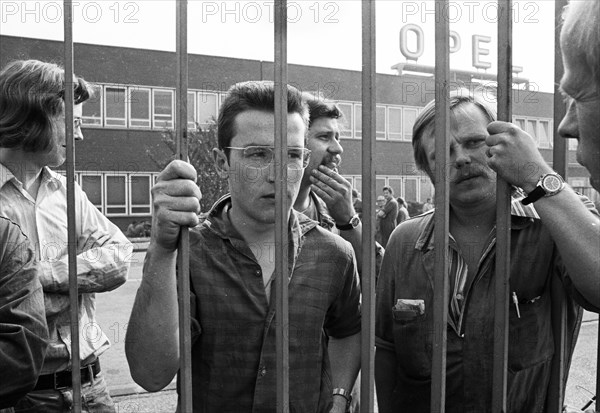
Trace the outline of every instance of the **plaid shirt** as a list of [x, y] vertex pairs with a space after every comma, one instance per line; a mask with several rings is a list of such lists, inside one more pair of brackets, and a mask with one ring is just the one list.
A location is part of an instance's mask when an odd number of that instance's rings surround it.
[[[275, 313], [274, 286], [271, 290], [271, 300], [267, 301], [261, 268], [250, 249], [231, 225], [227, 213], [231, 204], [228, 195], [216, 203], [206, 221], [190, 233], [190, 262], [193, 344], [192, 351], [193, 399], [195, 412], [235, 413], [242, 412], [276, 412], [276, 386]], [[360, 332], [360, 289], [351, 246], [339, 237], [333, 235], [302, 215], [292, 212], [289, 230], [289, 348], [290, 412], [328, 412], [332, 404], [331, 375], [326, 336], [344, 338]], [[278, 281], [276, 269], [273, 284]]]
[[[39, 265], [39, 276], [44, 292], [45, 308], [50, 340], [41, 374], [47, 374], [64, 370], [70, 367], [71, 334], [70, 329], [68, 263], [67, 249], [68, 245], [66, 178], [45, 167], [42, 171], [41, 182], [36, 200], [25, 190], [22, 185], [4, 165], [0, 164], [0, 213], [19, 224], [34, 248]], [[95, 316], [95, 293], [113, 290], [126, 281], [132, 246], [123, 233], [94, 207], [76, 183], [75, 192], [78, 284], [80, 296], [79, 304], [80, 356], [83, 365], [93, 361], [110, 346], [110, 342], [100, 328]]]

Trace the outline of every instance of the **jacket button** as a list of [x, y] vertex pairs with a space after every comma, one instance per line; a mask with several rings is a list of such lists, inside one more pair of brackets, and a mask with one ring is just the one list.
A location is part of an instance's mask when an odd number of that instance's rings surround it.
[[262, 273], [260, 269], [256, 269], [258, 270], [255, 270], [255, 276], [259, 277], [262, 276]]
[[266, 374], [266, 367], [262, 366], [259, 369], [259, 377], [264, 377]]

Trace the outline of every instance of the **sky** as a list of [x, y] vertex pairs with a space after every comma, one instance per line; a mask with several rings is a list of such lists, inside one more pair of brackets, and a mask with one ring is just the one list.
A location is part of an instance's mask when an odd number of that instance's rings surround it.
[[[357, 0], [288, 0], [288, 63], [357, 70], [361, 70], [361, 2]], [[266, 0], [230, 0], [212, 1], [190, 0], [188, 10], [188, 51], [193, 53], [273, 61], [273, 3]], [[113, 0], [73, 1], [75, 42], [175, 51], [175, 1], [154, 0], [122, 1]], [[554, 43], [554, 0], [519, 0], [514, 2], [513, 23], [513, 64], [524, 68], [519, 76], [529, 79], [534, 90], [553, 91]], [[391, 68], [395, 64], [409, 61], [400, 51], [400, 30], [409, 23], [422, 28], [422, 54], [416, 63], [433, 66], [435, 62], [434, 23], [434, 0], [377, 0], [376, 5], [376, 68], [378, 73], [396, 74]], [[492, 64], [485, 73], [497, 73], [497, 1], [450, 1], [444, 15], [450, 19], [450, 29], [456, 32], [460, 40], [459, 50], [451, 55], [451, 68], [474, 71], [472, 53], [474, 35], [488, 37], [489, 41], [478, 42], [479, 48], [490, 52], [479, 56], [480, 60]], [[0, 0], [0, 34], [63, 40], [62, 1], [16, 1]], [[406, 39], [407, 50], [417, 51], [417, 37], [412, 31]]]

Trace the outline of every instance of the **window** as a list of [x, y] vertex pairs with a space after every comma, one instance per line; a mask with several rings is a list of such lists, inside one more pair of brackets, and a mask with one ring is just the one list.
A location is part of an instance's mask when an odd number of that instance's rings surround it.
[[362, 105], [360, 104], [355, 104], [354, 107], [354, 135], [357, 139], [362, 137]]
[[126, 127], [126, 91], [125, 87], [107, 86], [105, 90], [105, 126], [115, 126]]
[[431, 198], [433, 204], [434, 198], [434, 188], [430, 180], [427, 176], [422, 176], [420, 179], [420, 202], [423, 203], [429, 198]]
[[338, 102], [337, 104], [343, 114], [343, 118], [339, 119], [340, 137], [352, 138], [352, 131], [353, 109], [351, 103], [346, 103]]
[[102, 104], [103, 90], [101, 85], [91, 85], [94, 92], [93, 96], [89, 100], [85, 101], [82, 107], [82, 121], [83, 125], [92, 126], [102, 126], [103, 105]]
[[126, 180], [126, 176], [116, 175], [105, 175], [106, 201], [106, 215], [123, 215], [127, 214], [127, 201]]
[[418, 177], [404, 177], [404, 186], [403, 197], [406, 202], [413, 202], [418, 200]]
[[526, 128], [525, 119], [519, 118], [514, 118], [513, 122], [520, 128], [523, 130], [527, 129]]
[[386, 137], [386, 106], [376, 106], [376, 138], [385, 139]]
[[86, 194], [90, 202], [101, 212], [103, 212], [102, 195], [103, 194], [102, 187], [102, 175], [86, 175], [82, 174], [81, 186], [83, 190]]
[[153, 128], [173, 128], [173, 90], [165, 90], [153, 89]]
[[539, 147], [539, 140], [536, 129], [537, 129], [537, 121], [535, 120], [529, 120], [529, 118], [526, 122], [526, 132], [533, 137], [535, 141], [538, 145]]
[[358, 192], [362, 192], [362, 176], [358, 176], [354, 178], [354, 186], [353, 186]]
[[549, 120], [541, 120], [538, 122], [538, 126], [539, 146], [542, 148], [552, 148], [552, 126]]
[[383, 194], [383, 189], [386, 185], [386, 178], [384, 177], [377, 176], [376, 179], [376, 197]]
[[389, 179], [388, 177], [388, 182], [387, 186], [390, 186], [394, 191], [394, 197], [397, 198], [401, 196], [402, 192], [402, 178], [400, 177], [396, 177], [394, 178], [390, 177]]
[[130, 177], [130, 193], [131, 215], [147, 215], [151, 213], [150, 190], [150, 175], [132, 175]]
[[133, 128], [151, 128], [150, 119], [150, 89], [135, 87], [129, 87], [129, 105], [130, 111], [129, 122], [129, 126]]
[[403, 139], [408, 141], [412, 141], [412, 132], [414, 124], [416, 120], [417, 114], [417, 109], [413, 108], [403, 108]]
[[188, 129], [196, 130], [196, 92], [188, 92], [187, 97], [188, 97], [187, 106], [187, 119]]
[[402, 108], [396, 107], [388, 107], [388, 119], [387, 117], [388, 125], [388, 138], [395, 140], [401, 139], [402, 135], [402, 129], [401, 118]]
[[198, 92], [198, 119], [199, 127], [203, 129], [207, 128], [209, 124], [214, 123], [217, 118], [217, 94], [208, 92]]

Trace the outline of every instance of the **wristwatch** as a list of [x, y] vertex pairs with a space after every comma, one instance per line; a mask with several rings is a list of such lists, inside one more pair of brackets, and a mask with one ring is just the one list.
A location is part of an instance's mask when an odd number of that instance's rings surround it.
[[532, 203], [536, 201], [545, 196], [550, 196], [555, 195], [564, 189], [565, 185], [564, 179], [556, 172], [553, 172], [542, 175], [538, 181], [536, 188], [532, 191], [521, 201], [523, 205], [527, 205]]
[[356, 228], [360, 223], [361, 222], [358, 214], [354, 214], [350, 219], [348, 223], [344, 224], [335, 224], [336, 228], [340, 230], [350, 230]]
[[333, 396], [340, 396], [346, 399], [346, 411], [348, 411], [350, 405], [352, 400], [351, 392], [345, 389], [341, 388], [337, 388], [333, 389]]

